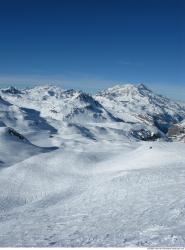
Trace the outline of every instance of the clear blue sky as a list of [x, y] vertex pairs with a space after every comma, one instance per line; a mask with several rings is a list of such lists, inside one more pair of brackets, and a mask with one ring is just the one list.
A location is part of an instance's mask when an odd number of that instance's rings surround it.
[[185, 0], [180, 0], [1, 0], [0, 5], [0, 85], [24, 85], [52, 83], [60, 84], [67, 88], [80, 88], [89, 91], [94, 91], [118, 83], [138, 83], [142, 82], [161, 93], [171, 96], [177, 99], [185, 99]]

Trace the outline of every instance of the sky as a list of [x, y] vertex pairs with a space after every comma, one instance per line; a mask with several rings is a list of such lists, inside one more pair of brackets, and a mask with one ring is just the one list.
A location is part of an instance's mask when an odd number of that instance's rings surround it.
[[19, 87], [41, 84], [50, 84], [61, 85], [65, 88], [73, 88], [85, 90], [91, 92], [106, 88], [115, 84], [128, 83], [143, 83], [157, 92], [179, 100], [185, 100], [185, 0], [179, 0], [0, 0], [0, 86], [13, 85]]

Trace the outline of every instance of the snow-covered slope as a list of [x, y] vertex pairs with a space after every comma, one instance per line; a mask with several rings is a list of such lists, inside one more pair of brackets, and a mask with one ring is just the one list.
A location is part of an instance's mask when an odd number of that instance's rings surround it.
[[185, 161], [184, 157], [185, 151], [184, 145], [180, 143], [170, 143], [154, 142], [121, 144], [117, 143], [102, 143], [92, 142], [85, 144], [72, 145], [68, 147], [44, 154], [37, 155], [11, 167], [2, 169], [0, 177], [0, 214], [0, 246], [36, 246], [44, 247], [48, 246], [73, 247], [92, 246], [96, 247], [109, 246], [158, 246], [175, 247], [184, 246], [185, 220], [184, 212], [185, 196], [184, 186], [185, 182]]
[[[40, 112], [36, 110], [28, 108], [22, 108], [15, 104], [13, 104], [5, 100], [0, 96], [0, 122], [6, 125], [7, 126], [12, 127], [19, 131], [20, 133], [37, 132], [42, 131], [40, 130], [45, 130], [51, 133], [55, 133], [56, 129], [49, 125], [45, 119], [40, 116]], [[17, 93], [16, 96], [17, 98]]]
[[57, 148], [43, 148], [36, 146], [32, 144], [22, 135], [13, 129], [9, 127], [5, 127], [1, 122], [0, 127], [0, 168], [10, 166], [16, 163], [26, 159], [34, 155], [50, 151]]

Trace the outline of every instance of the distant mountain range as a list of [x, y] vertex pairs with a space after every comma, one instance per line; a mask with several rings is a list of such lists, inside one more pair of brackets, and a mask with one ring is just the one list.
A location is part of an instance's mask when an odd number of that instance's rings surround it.
[[75, 138], [81, 138], [93, 140], [146, 140], [184, 140], [185, 132], [185, 104], [173, 101], [161, 95], [156, 94], [143, 84], [137, 85], [126, 84], [128, 85], [118, 85], [98, 93], [93, 96], [82, 91], [70, 90], [65, 90], [59, 87], [50, 85], [44, 86], [38, 86], [33, 88], [21, 90], [11, 87], [4, 89], [0, 89], [0, 127], [10, 127], [19, 133], [29, 137], [32, 132], [47, 132], [49, 137], [63, 137], [67, 134]]

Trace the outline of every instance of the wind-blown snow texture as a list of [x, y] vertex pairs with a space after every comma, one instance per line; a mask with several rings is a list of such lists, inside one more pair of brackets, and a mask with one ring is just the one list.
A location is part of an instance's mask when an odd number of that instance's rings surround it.
[[154, 93], [145, 86], [141, 85], [122, 85], [113, 87], [101, 92], [94, 96], [76, 90], [66, 90], [53, 86], [38, 86], [31, 89], [19, 90], [13, 87], [0, 90], [0, 247], [33, 246], [58, 246], [62, 247], [87, 246], [171, 246], [185, 246], [185, 148], [184, 144], [185, 132], [185, 104], [177, 103]]

